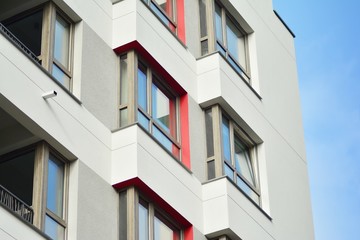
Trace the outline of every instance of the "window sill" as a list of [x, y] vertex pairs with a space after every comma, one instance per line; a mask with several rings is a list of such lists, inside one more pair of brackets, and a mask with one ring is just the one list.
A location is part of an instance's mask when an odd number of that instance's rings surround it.
[[272, 221], [273, 220], [271, 216], [266, 212], [254, 201], [239, 187], [228, 177], [226, 176], [221, 176], [207, 181], [201, 184], [204, 184], [202, 185], [217, 181], [218, 180], [225, 179], [225, 178], [237, 189], [243, 194], [243, 196], [247, 198], [262, 214], [270, 221]]
[[194, 174], [193, 173], [185, 164], [181, 162], [181, 160], [177, 158], [167, 149], [150, 133], [142, 126], [137, 122], [134, 123], [132, 123], [123, 127], [118, 128], [111, 131], [113, 133], [115, 133], [124, 129], [135, 126], [136, 124], [138, 128], [139, 128], [155, 142], [160, 147], [176, 162], [190, 174]]

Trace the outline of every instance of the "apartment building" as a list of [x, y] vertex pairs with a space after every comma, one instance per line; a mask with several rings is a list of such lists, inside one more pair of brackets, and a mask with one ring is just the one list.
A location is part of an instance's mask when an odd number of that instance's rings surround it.
[[0, 240], [78, 239], [83, 240], [206, 240], [314, 240], [305, 148], [301, 115], [293, 34], [273, 9], [272, 0], [2, 0], [0, 6]]

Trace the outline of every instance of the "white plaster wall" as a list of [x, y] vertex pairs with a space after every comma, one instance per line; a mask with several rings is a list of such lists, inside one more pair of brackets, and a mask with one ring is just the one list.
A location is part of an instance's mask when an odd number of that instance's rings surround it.
[[127, 128], [113, 134], [113, 138], [112, 179], [112, 185], [135, 177], [138, 177], [145, 183], [163, 199], [198, 229], [202, 231], [203, 227], [202, 220], [202, 199], [201, 194], [202, 190], [200, 181], [194, 175], [189, 172], [168, 153], [146, 133], [136, 125]]
[[[1, 101], [0, 105], [35, 135], [47, 141], [69, 159], [80, 158], [91, 168], [101, 176], [108, 181], [110, 180], [110, 156], [109, 147], [111, 142], [110, 131], [88, 112], [82, 105], [77, 103], [71, 96], [54, 82], [37, 66], [32, 62], [20, 51], [16, 48], [6, 39], [0, 34], [0, 69], [2, 73], [2, 79], [0, 82], [0, 94], [9, 101]], [[50, 90], [55, 90], [59, 94], [54, 98], [44, 100], [40, 95]], [[12, 107], [14, 104], [16, 108]]]
[[113, 39], [113, 49], [130, 42], [137, 40], [151, 55], [191, 96], [195, 98], [197, 93], [195, 81], [196, 77], [196, 61], [194, 57], [161, 22], [141, 1], [124, 0], [114, 5], [113, 18], [114, 18], [113, 25], [114, 32]]
[[107, 0], [65, 0], [63, 1], [59, 0], [54, 1], [60, 6], [65, 3], [69, 8], [77, 14], [80, 19], [84, 21], [110, 46], [112, 42], [112, 5], [111, 1]]

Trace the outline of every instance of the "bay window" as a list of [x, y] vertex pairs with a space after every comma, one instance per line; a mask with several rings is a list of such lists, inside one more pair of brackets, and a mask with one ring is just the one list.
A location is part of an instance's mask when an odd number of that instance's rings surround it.
[[226, 176], [249, 198], [258, 205], [260, 204], [260, 193], [258, 179], [256, 155], [256, 143], [232, 120], [227, 116], [219, 106], [213, 106], [213, 107], [205, 111], [205, 118], [207, 146], [207, 173], [209, 180], [215, 178], [215, 177]]
[[122, 127], [136, 121], [142, 128], [152, 135], [157, 142], [177, 159], [181, 158], [180, 132], [180, 122], [179, 118], [180, 112], [180, 95], [170, 87], [165, 80], [144, 61], [140, 59], [136, 53], [132, 51], [120, 57], [120, 70], [119, 111], [119, 126]]
[[223, 6], [220, 1], [206, 0], [199, 0], [200, 26], [201, 55], [205, 55], [211, 52], [217, 51], [224, 56], [224, 57], [234, 69], [245, 80], [250, 83], [250, 74], [248, 50], [248, 41], [247, 37], [248, 33], [244, 30], [236, 20]]

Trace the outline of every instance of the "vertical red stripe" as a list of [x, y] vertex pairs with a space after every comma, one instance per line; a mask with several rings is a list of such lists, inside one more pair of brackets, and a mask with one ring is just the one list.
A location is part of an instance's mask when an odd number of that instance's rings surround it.
[[191, 169], [190, 152], [189, 128], [189, 122], [188, 118], [189, 114], [188, 109], [188, 94], [186, 94], [180, 97], [180, 123], [181, 129], [180, 131], [181, 135], [182, 155], [182, 163], [190, 169]]
[[177, 34], [179, 39], [185, 44], [186, 44], [185, 29], [185, 17], [184, 4], [184, 0], [177, 0], [177, 18], [178, 30]]
[[193, 237], [193, 226], [191, 226], [187, 228], [184, 230], [184, 240], [191, 240], [195, 239]]

